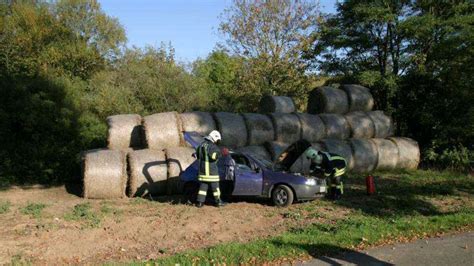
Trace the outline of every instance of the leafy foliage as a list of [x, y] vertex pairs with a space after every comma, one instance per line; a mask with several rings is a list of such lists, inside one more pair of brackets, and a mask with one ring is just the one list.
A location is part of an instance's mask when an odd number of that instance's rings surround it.
[[[471, 102], [474, 98], [472, 88], [473, 58], [473, 13], [474, 5], [465, 1], [434, 2], [421, 0], [417, 1], [391, 1], [387, 0], [367, 1], [358, 1], [348, 0], [338, 3], [336, 15], [326, 15], [320, 27], [313, 35], [313, 47], [304, 54], [316, 69], [330, 75], [339, 75], [331, 82], [348, 82], [361, 83], [370, 87], [375, 98], [376, 108], [384, 110], [394, 116], [398, 134], [412, 137], [419, 141], [423, 150], [431, 149], [431, 153], [442, 154], [445, 149], [451, 149], [460, 144], [473, 151], [474, 113]], [[463, 168], [470, 167], [468, 158]]]

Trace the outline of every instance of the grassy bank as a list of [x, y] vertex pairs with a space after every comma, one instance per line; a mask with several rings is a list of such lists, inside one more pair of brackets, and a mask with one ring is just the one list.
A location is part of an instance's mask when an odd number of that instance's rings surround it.
[[321, 200], [300, 204], [288, 210], [286, 217], [293, 219], [306, 219], [320, 215], [315, 208], [322, 206], [336, 213], [341, 212], [340, 216], [324, 217], [308, 226], [291, 228], [285, 233], [277, 237], [257, 240], [249, 243], [227, 243], [205, 249], [191, 251], [162, 258], [152, 262], [161, 265], [173, 265], [177, 263], [187, 265], [195, 263], [214, 264], [238, 264], [242, 263], [259, 264], [270, 261], [288, 260], [336, 253], [348, 249], [362, 249], [370, 246], [397, 241], [402, 241], [470, 228], [474, 227], [474, 180], [472, 176], [449, 172], [421, 171], [413, 172], [391, 173], [379, 173], [376, 179], [377, 195], [366, 197], [363, 177], [351, 176], [346, 181], [347, 187], [344, 199], [336, 202]]

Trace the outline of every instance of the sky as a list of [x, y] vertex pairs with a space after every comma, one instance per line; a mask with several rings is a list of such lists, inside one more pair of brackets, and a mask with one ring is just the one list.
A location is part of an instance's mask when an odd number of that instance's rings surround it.
[[[167, 44], [171, 43], [175, 50], [176, 57], [179, 61], [188, 62], [192, 61], [199, 57], [204, 58], [213, 50], [218, 42], [222, 42], [222, 35], [218, 34], [219, 17], [226, 7], [231, 4], [231, 0], [99, 0], [104, 12], [109, 15], [118, 18], [120, 22], [125, 29], [128, 40], [127, 46], [144, 47], [148, 45], [155, 46], [159, 46], [163, 42]], [[327, 13], [334, 12], [336, 0], [321, 0], [320, 3], [322, 11]]]

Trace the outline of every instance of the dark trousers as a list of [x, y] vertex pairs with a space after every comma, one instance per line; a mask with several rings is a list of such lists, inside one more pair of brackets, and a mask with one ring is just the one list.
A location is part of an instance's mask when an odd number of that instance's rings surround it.
[[342, 180], [343, 176], [339, 176], [335, 177], [336, 176], [332, 175], [331, 176], [328, 181], [329, 181], [329, 192], [328, 196], [333, 199], [339, 199], [343, 193], [343, 184]]
[[198, 192], [197, 201], [200, 202], [204, 203], [206, 198], [209, 187], [211, 187], [215, 200], [218, 201], [220, 200], [220, 195], [219, 182], [202, 182], [201, 181], [199, 190]]

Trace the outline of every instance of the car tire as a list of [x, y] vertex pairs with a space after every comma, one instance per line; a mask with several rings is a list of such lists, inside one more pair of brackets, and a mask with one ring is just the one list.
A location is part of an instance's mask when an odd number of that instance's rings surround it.
[[186, 182], [184, 186], [183, 191], [187, 201], [191, 202], [192, 203], [196, 203], [197, 201], [197, 197], [199, 188], [197, 183], [193, 182]]
[[292, 190], [292, 189], [285, 185], [278, 185], [273, 189], [272, 194], [272, 200], [274, 205], [278, 207], [286, 207], [292, 204], [294, 199], [294, 194]]

